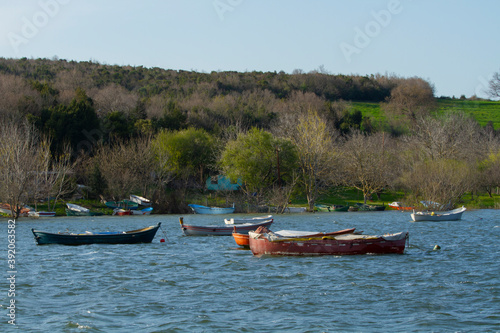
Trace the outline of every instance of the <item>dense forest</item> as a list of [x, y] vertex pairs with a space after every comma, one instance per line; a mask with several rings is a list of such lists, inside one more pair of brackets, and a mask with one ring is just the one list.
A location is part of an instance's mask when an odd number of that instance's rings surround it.
[[[19, 172], [17, 185], [4, 178], [0, 199], [13, 205], [49, 196], [57, 197], [73, 193], [76, 182], [91, 187], [90, 195], [120, 198], [133, 192], [154, 197], [164, 211], [178, 212], [185, 209], [186, 190], [193, 189], [203, 190], [207, 175], [224, 174], [243, 181], [241, 201], [252, 202], [252, 208], [264, 204], [284, 206], [294, 194], [307, 197], [311, 209], [321, 191], [337, 186], [353, 186], [360, 189], [366, 197], [389, 188], [406, 190], [409, 200], [426, 199], [455, 204], [466, 191], [491, 191], [500, 184], [498, 134], [492, 126], [481, 127], [474, 119], [459, 111], [438, 113], [432, 84], [418, 77], [404, 78], [393, 75], [331, 75], [320, 70], [306, 73], [296, 69], [291, 75], [283, 72], [218, 72], [204, 73], [140, 67], [106, 65], [93, 62], [79, 62], [54, 59], [0, 59], [0, 118], [4, 142], [0, 154], [13, 157], [3, 161], [4, 174]], [[352, 101], [377, 102], [389, 120], [377, 123], [356, 108]], [[426, 178], [443, 185], [440, 190], [426, 188], [420, 178]], [[12, 163], [24, 163], [30, 176], [21, 177], [22, 172], [12, 169]], [[31, 182], [39, 183], [40, 192], [19, 189]], [[31, 147], [31, 156], [23, 147]], [[25, 160], [39, 160], [33, 165]]]

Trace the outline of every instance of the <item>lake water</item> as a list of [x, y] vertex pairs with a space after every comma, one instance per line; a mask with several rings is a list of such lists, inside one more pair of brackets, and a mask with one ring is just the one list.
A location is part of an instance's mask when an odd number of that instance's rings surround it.
[[[177, 215], [109, 217], [64, 217], [16, 220], [15, 296], [9, 297], [7, 249], [8, 220], [2, 218], [0, 244], [4, 255], [0, 265], [4, 271], [0, 292], [1, 316], [0, 331], [77, 332], [403, 332], [489, 332], [500, 331], [500, 233], [499, 210], [465, 211], [462, 221], [446, 222], [410, 222], [410, 214], [397, 211], [299, 214], [276, 215], [271, 230], [290, 229], [317, 231], [333, 231], [353, 227], [367, 234], [377, 234], [410, 231], [409, 245], [403, 255], [372, 255], [305, 257], [254, 257], [250, 251], [238, 248], [232, 237], [187, 237], [182, 235]], [[66, 246], [56, 245], [36, 246], [30, 228], [47, 231], [130, 230], [158, 223], [163, 223], [152, 244]], [[224, 216], [184, 215], [185, 224], [222, 224]], [[8, 305], [15, 299], [15, 326], [8, 324]], [[439, 245], [442, 249], [434, 251], [434, 245]]]

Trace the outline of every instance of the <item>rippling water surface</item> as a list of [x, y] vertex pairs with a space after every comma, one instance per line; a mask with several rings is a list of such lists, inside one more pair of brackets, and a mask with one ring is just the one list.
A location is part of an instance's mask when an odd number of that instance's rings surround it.
[[[250, 251], [239, 249], [232, 237], [187, 237], [180, 234], [179, 216], [161, 215], [142, 217], [61, 217], [41, 219], [18, 219], [16, 226], [16, 327], [7, 324], [8, 283], [2, 280], [0, 298], [3, 315], [0, 324], [0, 331], [91, 332], [336, 332], [496, 331], [500, 331], [500, 231], [499, 212], [495, 210], [465, 211], [462, 221], [446, 222], [410, 222], [410, 214], [394, 211], [276, 215], [272, 230], [291, 229], [315, 231], [332, 231], [353, 227], [367, 234], [375, 234], [410, 231], [409, 245], [404, 255], [376, 255], [305, 257], [254, 257]], [[152, 244], [66, 246], [56, 245], [36, 246], [30, 228], [47, 231], [130, 230], [154, 224], [159, 221], [163, 223]], [[186, 215], [183, 220], [188, 224], [223, 224], [223, 216]], [[7, 218], [0, 221], [3, 229], [0, 246], [7, 254]], [[5, 254], [0, 265], [7, 276], [7, 259]], [[434, 245], [442, 248], [434, 252]]]

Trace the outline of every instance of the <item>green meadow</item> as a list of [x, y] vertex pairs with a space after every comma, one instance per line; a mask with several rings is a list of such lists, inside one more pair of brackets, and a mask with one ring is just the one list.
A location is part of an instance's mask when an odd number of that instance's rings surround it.
[[[486, 126], [489, 121], [491, 121], [495, 130], [500, 130], [500, 101], [475, 100], [457, 99], [437, 99], [438, 112], [461, 111], [472, 116], [482, 127]], [[363, 116], [371, 118], [374, 123], [379, 123], [385, 121], [385, 115], [383, 111], [380, 107], [380, 103], [374, 102], [352, 102], [353, 110], [358, 110], [362, 112]]]

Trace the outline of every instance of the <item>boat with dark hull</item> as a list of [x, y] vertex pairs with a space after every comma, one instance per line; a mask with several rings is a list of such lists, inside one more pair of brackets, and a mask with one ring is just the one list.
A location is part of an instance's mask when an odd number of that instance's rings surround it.
[[254, 230], [261, 226], [268, 227], [273, 223], [273, 219], [262, 221], [255, 223], [250, 223], [230, 225], [210, 225], [204, 226], [192, 225], [184, 224], [182, 216], [179, 221], [181, 226], [181, 229], [186, 236], [231, 236], [235, 232], [244, 234], [248, 234], [249, 231]]
[[37, 245], [55, 244], [70, 245], [103, 244], [123, 244], [146, 243], [151, 243], [157, 232], [161, 224], [160, 221], [157, 225], [135, 230], [116, 232], [87, 232], [78, 234], [66, 232], [53, 233], [31, 229]]

